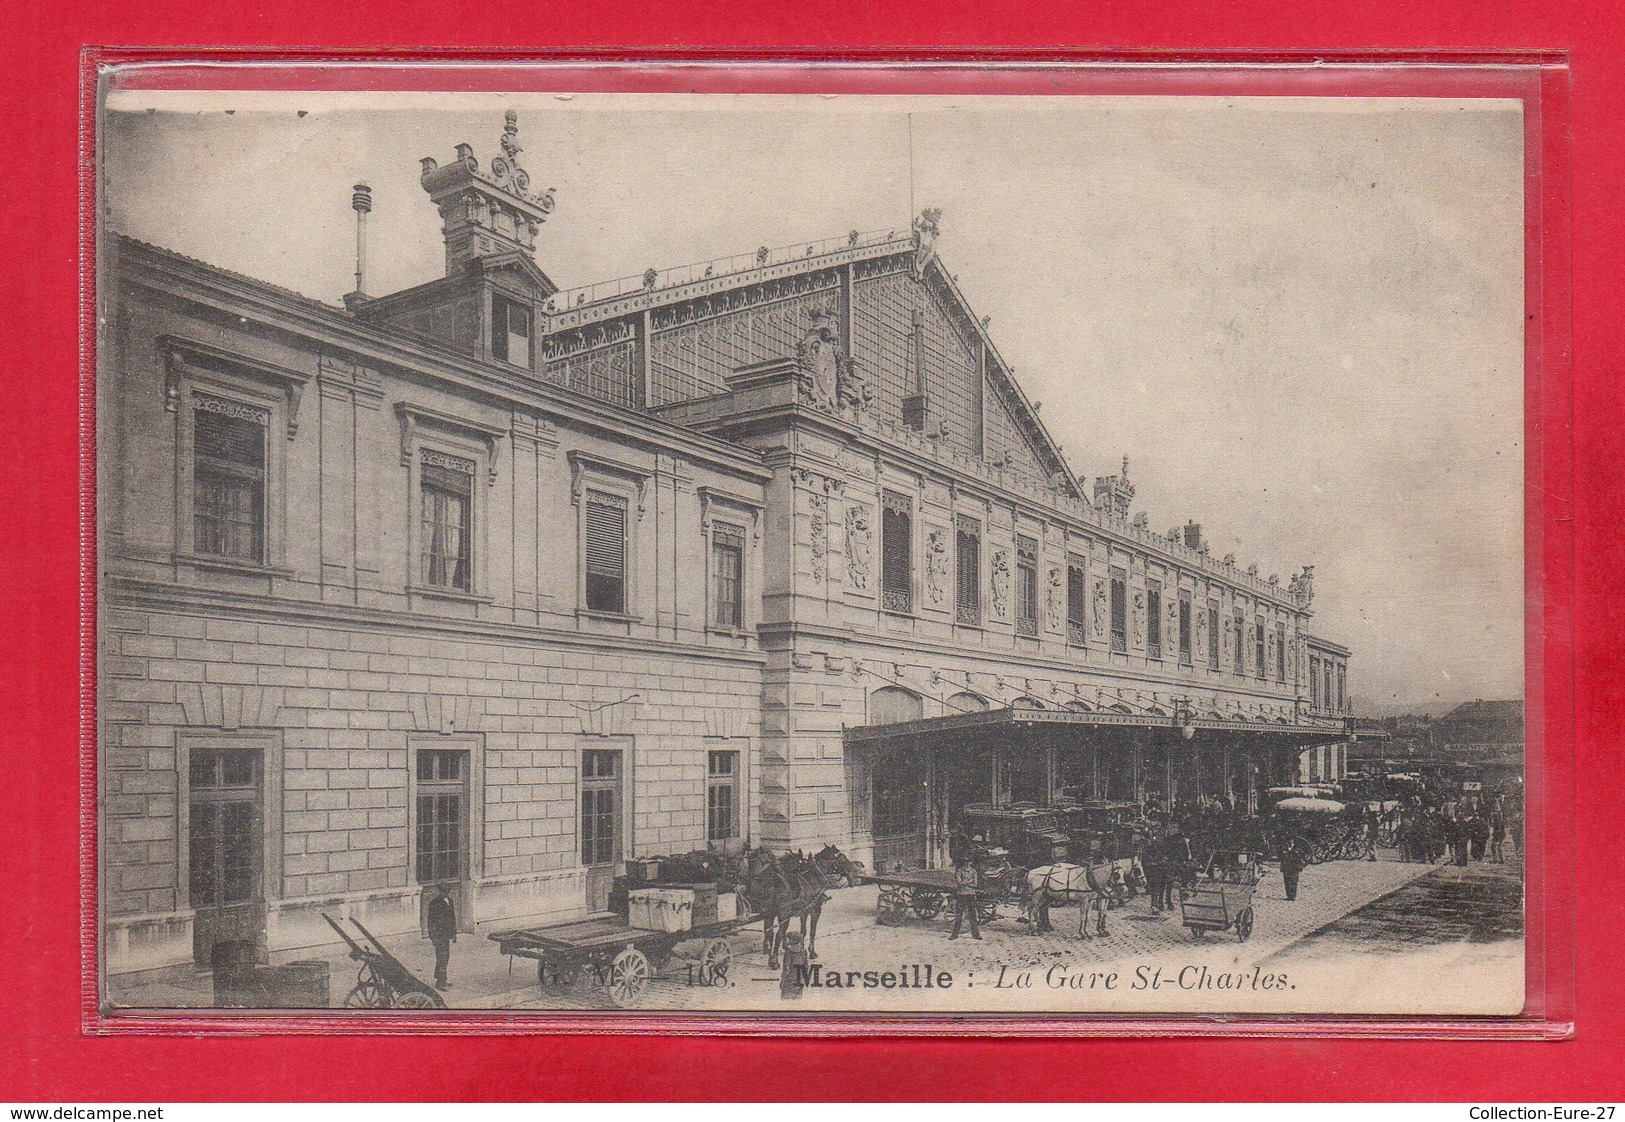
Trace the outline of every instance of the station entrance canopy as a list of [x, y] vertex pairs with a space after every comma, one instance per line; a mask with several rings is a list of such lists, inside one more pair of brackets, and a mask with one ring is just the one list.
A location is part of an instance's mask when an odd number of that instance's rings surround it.
[[1342, 720], [1257, 721], [1200, 717], [1182, 711], [1177, 715], [1012, 707], [845, 729], [844, 733], [855, 835], [867, 835], [876, 868], [944, 864], [952, 833], [961, 826], [961, 810], [970, 803], [1051, 805], [1059, 797], [1123, 800], [1172, 809], [1215, 800], [1243, 813], [1257, 812], [1267, 787], [1296, 779], [1300, 751], [1350, 738], [1349, 724]]

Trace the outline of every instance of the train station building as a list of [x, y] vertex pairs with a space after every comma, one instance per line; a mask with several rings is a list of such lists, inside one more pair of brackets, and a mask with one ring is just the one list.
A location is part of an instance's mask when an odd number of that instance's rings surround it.
[[1160, 533], [1136, 510], [1128, 459], [1089, 483], [1075, 474], [938, 254], [940, 215], [928, 209], [904, 229], [838, 236], [569, 290], [550, 279], [544, 226], [554, 206], [519, 166], [511, 114], [489, 161], [460, 144], [447, 163], [425, 158], [420, 180], [445, 232], [445, 275], [385, 296], [358, 287], [339, 307], [123, 237], [105, 241], [100, 394], [100, 760], [104, 953], [113, 974], [213, 962], [227, 945], [263, 956], [329, 941], [321, 913], [356, 915], [381, 936], [418, 927], [425, 885], [451, 885], [465, 926], [575, 915], [604, 908], [610, 881], [628, 857], [747, 845], [809, 849], [831, 842], [869, 865], [941, 864], [957, 810], [966, 804], [1084, 797], [1257, 806], [1265, 786], [1338, 772], [1348, 715], [1346, 648], [1311, 635], [1313, 568], [1281, 578], [1212, 552], [1195, 520]]

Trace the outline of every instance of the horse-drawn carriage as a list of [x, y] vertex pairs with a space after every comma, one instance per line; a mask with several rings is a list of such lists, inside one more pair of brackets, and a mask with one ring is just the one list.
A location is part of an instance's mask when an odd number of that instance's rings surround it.
[[982, 838], [981, 844], [990, 852], [1003, 851], [1012, 865], [1024, 869], [1065, 857], [1071, 841], [1056, 810], [1029, 803], [994, 804], [988, 803], [971, 803], [960, 811], [961, 835], [967, 839]]

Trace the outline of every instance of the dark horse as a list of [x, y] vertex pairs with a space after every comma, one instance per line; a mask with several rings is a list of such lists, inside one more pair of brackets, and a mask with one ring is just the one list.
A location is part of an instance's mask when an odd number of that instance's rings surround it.
[[777, 855], [764, 847], [751, 851], [746, 860], [743, 892], [751, 910], [761, 917], [763, 928], [763, 947], [770, 968], [778, 968], [780, 950], [792, 919], [800, 918], [800, 930], [810, 960], [816, 960], [815, 942], [818, 922], [824, 902], [826, 882], [816, 863], [800, 852]]

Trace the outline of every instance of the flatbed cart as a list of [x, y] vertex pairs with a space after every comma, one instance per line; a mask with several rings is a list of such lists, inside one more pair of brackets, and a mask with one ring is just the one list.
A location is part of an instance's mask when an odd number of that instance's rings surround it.
[[616, 915], [492, 933], [488, 936], [505, 955], [536, 960], [538, 981], [544, 991], [561, 992], [586, 977], [600, 985], [611, 1002], [625, 1009], [639, 1004], [652, 980], [664, 969], [681, 943], [704, 942], [698, 959], [683, 959], [695, 969], [694, 979], [701, 985], [727, 986], [732, 951], [727, 938], [762, 918], [753, 914], [672, 932], [630, 926]]
[[[883, 926], [900, 926], [910, 911], [922, 920], [932, 919], [946, 911], [951, 915], [957, 909], [957, 886], [953, 870], [917, 870], [871, 875], [868, 881], [881, 887], [876, 904], [876, 923]], [[979, 922], [987, 922], [998, 918], [998, 906], [1006, 892], [988, 887], [979, 887], [976, 892]]]
[[1239, 941], [1246, 941], [1252, 932], [1254, 921], [1253, 900], [1257, 885], [1256, 880], [1237, 882], [1229, 880], [1198, 881], [1183, 891], [1181, 899], [1183, 925], [1198, 939], [1210, 931], [1234, 931]]
[[331, 916], [324, 912], [323, 918], [349, 947], [350, 957], [361, 963], [356, 983], [344, 999], [344, 1006], [350, 1008], [441, 1009], [446, 1007], [439, 993], [420, 979], [384, 948], [382, 944], [354, 917], [349, 920], [371, 946], [364, 946], [343, 929]]

